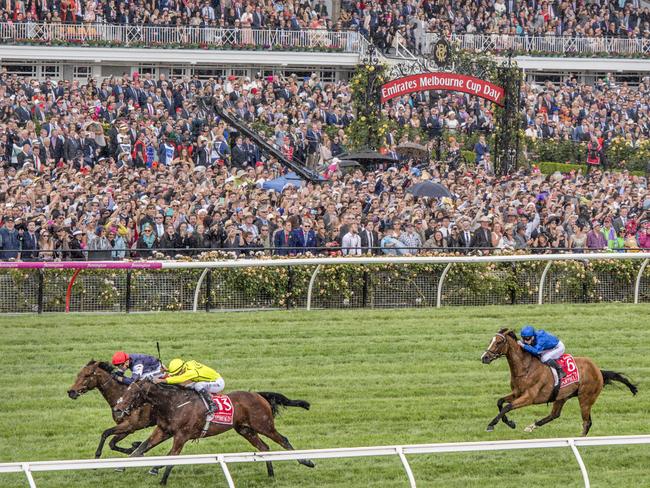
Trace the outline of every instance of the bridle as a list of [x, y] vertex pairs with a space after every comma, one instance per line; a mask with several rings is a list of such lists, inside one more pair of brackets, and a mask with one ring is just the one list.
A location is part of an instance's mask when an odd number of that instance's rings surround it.
[[[143, 389], [139, 383], [139, 381], [135, 381], [129, 385], [129, 388], [133, 387], [137, 388], [138, 392], [132, 400], [131, 404], [127, 405], [124, 409], [112, 409], [118, 416], [120, 418], [126, 415], [129, 415], [132, 409], [133, 409], [132, 404], [135, 399], [143, 393]], [[122, 396], [117, 402], [123, 401]]]
[[[88, 379], [93, 376], [98, 376], [97, 373], [96, 366], [91, 375], [88, 375], [84, 381], [82, 386], [80, 389], [76, 390], [79, 395], [82, 395], [89, 391], [87, 384]], [[101, 390], [111, 381], [115, 379], [113, 377], [110, 373], [108, 378], [102, 383], [95, 387]]]
[[502, 357], [505, 353], [495, 353], [490, 350], [493, 344], [497, 344], [501, 342], [507, 343], [507, 340], [504, 334], [498, 332], [493, 338], [490, 344], [484, 353], [491, 361]]

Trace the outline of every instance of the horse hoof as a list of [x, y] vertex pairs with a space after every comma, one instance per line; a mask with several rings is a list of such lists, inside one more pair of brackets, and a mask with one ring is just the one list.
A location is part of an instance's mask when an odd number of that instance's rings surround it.
[[301, 459], [297, 461], [299, 462], [299, 464], [303, 465], [310, 468], [315, 468], [315, 464], [310, 460], [306, 459]]
[[486, 432], [493, 432], [494, 430], [494, 426], [490, 425], [488, 425], [486, 429]]
[[507, 424], [506, 425], [512, 429], [516, 429], [516, 423], [513, 421], [509, 421], [505, 423]]
[[528, 426], [524, 429], [524, 432], [529, 433], [533, 432], [536, 428], [537, 426], [534, 424], [532, 424]]
[[148, 474], [156, 476], [159, 474], [159, 469], [154, 467], [148, 471]]
[[114, 471], [117, 472], [124, 472], [125, 470], [125, 468], [123, 467], [119, 468], [114, 468]]
[[134, 450], [138, 448], [142, 443], [143, 442], [133, 442], [132, 445], [132, 447]]

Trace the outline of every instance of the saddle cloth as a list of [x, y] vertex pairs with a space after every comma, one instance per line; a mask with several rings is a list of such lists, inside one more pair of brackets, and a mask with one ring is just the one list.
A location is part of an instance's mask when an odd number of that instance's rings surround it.
[[[568, 386], [579, 381], [580, 377], [579, 371], [572, 355], [568, 354], [563, 354], [557, 361], [567, 375], [561, 380], [560, 388]], [[550, 368], [552, 372], [554, 379], [554, 385], [557, 385], [558, 379], [557, 372], [554, 368]]]
[[210, 422], [215, 423], [231, 425], [233, 424], [234, 411], [234, 407], [230, 399], [227, 395], [215, 394], [211, 396], [216, 408], [215, 413]]

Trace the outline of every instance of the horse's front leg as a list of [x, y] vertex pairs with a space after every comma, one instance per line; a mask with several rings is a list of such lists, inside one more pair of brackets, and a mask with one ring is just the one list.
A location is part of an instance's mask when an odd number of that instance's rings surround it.
[[[514, 391], [510, 393], [510, 394], [499, 399], [497, 402], [498, 411], [500, 412], [502, 410], [504, 403], [510, 403], [515, 397]], [[504, 414], [501, 420], [512, 429], [516, 429], [516, 423], [508, 419]]]
[[506, 403], [500, 411], [498, 415], [489, 423], [486, 429], [487, 432], [492, 432], [495, 426], [506, 414], [512, 410], [523, 407], [529, 405], [533, 403], [531, 395], [528, 392], [523, 395], [515, 399], [511, 403]]

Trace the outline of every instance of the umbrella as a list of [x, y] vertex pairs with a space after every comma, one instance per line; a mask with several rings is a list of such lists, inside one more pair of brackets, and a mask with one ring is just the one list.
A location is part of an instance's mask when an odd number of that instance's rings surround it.
[[354, 153], [347, 153], [339, 155], [338, 158], [341, 160], [347, 160], [356, 161], [362, 164], [376, 162], [374, 163], [391, 162], [396, 162], [390, 155], [385, 155], [375, 151], [367, 150]]
[[289, 172], [289, 173], [269, 181], [263, 183], [262, 188], [266, 190], [270, 190], [275, 191], [279, 193], [283, 191], [286, 186], [291, 185], [295, 187], [302, 187], [305, 183], [297, 174], [293, 172]]
[[412, 186], [407, 191], [417, 197], [426, 197], [435, 198], [452, 197], [451, 193], [446, 187], [439, 183], [432, 182], [427, 180]]
[[428, 156], [429, 152], [425, 146], [416, 143], [410, 142], [406, 142], [397, 146], [396, 151], [398, 154], [412, 157], [417, 158], [423, 158]]

